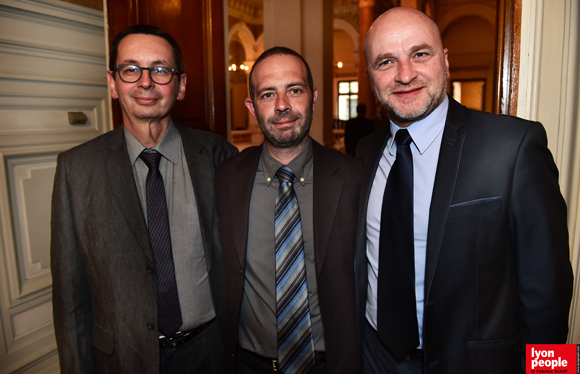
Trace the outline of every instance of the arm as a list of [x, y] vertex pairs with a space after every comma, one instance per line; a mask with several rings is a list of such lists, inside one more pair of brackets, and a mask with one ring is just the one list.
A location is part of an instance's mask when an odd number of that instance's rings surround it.
[[52, 200], [51, 231], [51, 267], [53, 282], [53, 316], [61, 370], [62, 373], [89, 373], [96, 372], [96, 363], [93, 350], [92, 339], [92, 321], [91, 292], [86, 276], [83, 263], [77, 245], [68, 187], [65, 157], [62, 153], [58, 157]]
[[568, 317], [573, 285], [573, 278], [569, 255], [566, 205], [558, 184], [558, 170], [548, 149], [545, 131], [540, 123], [532, 123], [522, 140], [515, 165], [510, 207], [510, 230], [516, 265], [522, 341], [523, 345], [534, 343], [565, 343], [568, 331]]

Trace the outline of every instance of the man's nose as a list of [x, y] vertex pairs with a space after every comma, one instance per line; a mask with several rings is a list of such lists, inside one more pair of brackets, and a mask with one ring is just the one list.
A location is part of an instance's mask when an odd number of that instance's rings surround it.
[[142, 70], [142, 73], [140, 78], [138, 82], [137, 82], [140, 88], [141, 87], [147, 89], [154, 86], [154, 84], [155, 84], [151, 78], [150, 71], [151, 70]]
[[417, 77], [417, 73], [414, 64], [409, 60], [401, 60], [399, 63], [396, 79], [399, 82], [403, 84], [409, 84]]

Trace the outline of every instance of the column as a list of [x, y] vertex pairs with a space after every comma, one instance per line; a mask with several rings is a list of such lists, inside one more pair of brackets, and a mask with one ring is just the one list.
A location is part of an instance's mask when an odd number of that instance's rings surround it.
[[333, 0], [264, 0], [264, 46], [265, 50], [275, 46], [284, 46], [294, 50], [303, 56], [311, 68], [314, 84], [318, 88], [319, 94], [310, 134], [315, 140], [324, 145], [331, 145], [334, 141], [332, 133], [333, 74]]
[[375, 13], [376, 0], [360, 0], [359, 4], [360, 8], [360, 20], [359, 33], [360, 37], [359, 50], [359, 67], [358, 80], [359, 84], [358, 99], [358, 103], [365, 103], [367, 106], [367, 117], [372, 117], [376, 114], [375, 99], [374, 94], [371, 88], [366, 70], [367, 66], [364, 50], [364, 39], [368, 30], [377, 16]]

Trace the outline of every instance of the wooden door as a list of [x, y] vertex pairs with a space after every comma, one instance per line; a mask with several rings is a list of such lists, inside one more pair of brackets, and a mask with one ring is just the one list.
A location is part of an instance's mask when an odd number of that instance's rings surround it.
[[[184, 67], [188, 77], [185, 100], [177, 102], [172, 112], [172, 118], [181, 125], [213, 131], [224, 137], [227, 137], [225, 74], [223, 11], [223, 2], [208, 0], [107, 0], [109, 33], [109, 43], [111, 43], [116, 35], [125, 28], [137, 24], [151, 24], [161, 28], [173, 36], [182, 49]], [[117, 100], [113, 100], [113, 111], [114, 127], [118, 127], [122, 121], [121, 112]]]

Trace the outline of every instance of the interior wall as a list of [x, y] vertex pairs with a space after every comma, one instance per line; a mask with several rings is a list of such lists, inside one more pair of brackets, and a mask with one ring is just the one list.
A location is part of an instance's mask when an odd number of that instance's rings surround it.
[[[103, 12], [57, 0], [1, 0], [0, 5], [0, 343], [0, 373], [59, 373], [52, 317], [50, 258], [50, 204], [57, 154], [109, 130]], [[74, 112], [86, 115], [86, 124], [70, 125], [68, 114]]]
[[568, 226], [570, 237], [571, 260], [575, 276], [574, 294], [570, 315], [569, 343], [580, 344], [580, 280], [578, 276], [580, 257], [580, 120], [579, 112], [580, 102], [578, 66], [580, 62], [579, 38], [580, 32], [580, 4], [575, 0], [522, 0], [522, 30], [518, 106], [518, 116], [542, 122], [547, 131], [549, 147], [553, 154], [560, 172], [560, 185], [568, 206]]
[[477, 16], [466, 16], [457, 19], [450, 23], [442, 33], [443, 45], [449, 50], [450, 80], [485, 80], [483, 107], [483, 111], [492, 112], [495, 56], [496, 42], [495, 43], [496, 26], [481, 17]]

